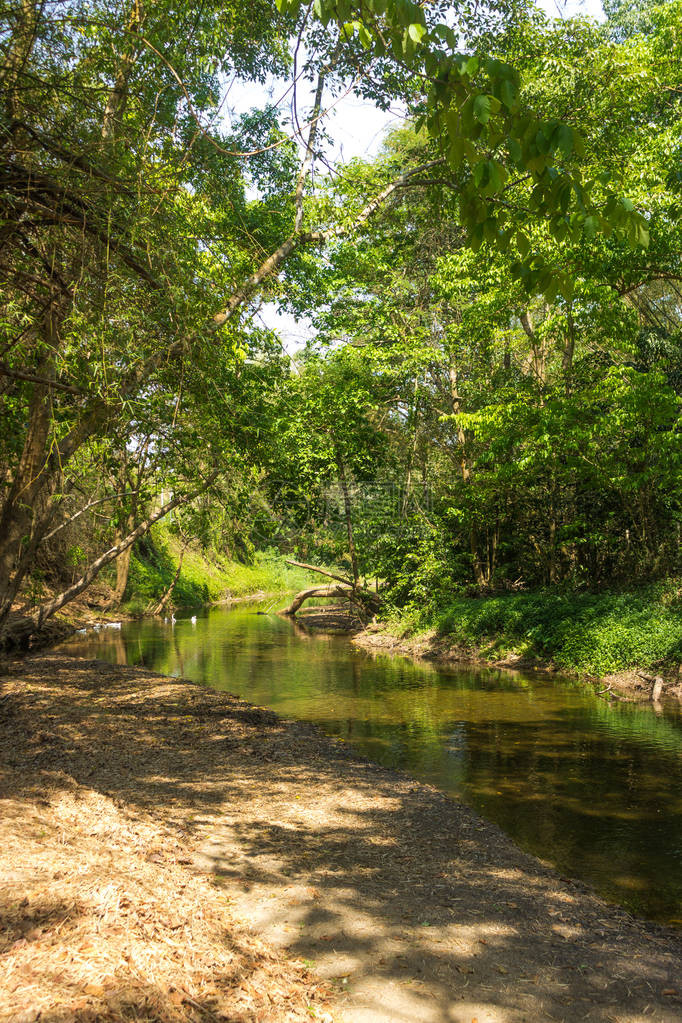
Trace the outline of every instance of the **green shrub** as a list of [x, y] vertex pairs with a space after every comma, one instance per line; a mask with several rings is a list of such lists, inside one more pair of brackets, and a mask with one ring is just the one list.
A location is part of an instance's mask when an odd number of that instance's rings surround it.
[[682, 662], [682, 609], [677, 582], [668, 582], [630, 593], [575, 594], [550, 591], [478, 598], [457, 597], [442, 609], [429, 612], [410, 610], [399, 614], [392, 625], [402, 634], [432, 629], [462, 644], [476, 647], [492, 655], [512, 651], [552, 662], [559, 668], [595, 675], [602, 675], [637, 666], [645, 668]]

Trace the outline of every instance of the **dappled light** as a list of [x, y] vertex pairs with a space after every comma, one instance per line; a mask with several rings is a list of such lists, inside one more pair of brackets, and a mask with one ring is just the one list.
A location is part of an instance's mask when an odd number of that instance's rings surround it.
[[[380, 655], [374, 658], [354, 649], [345, 638], [321, 634], [303, 641], [287, 620], [261, 614], [262, 604], [213, 610], [199, 616], [195, 623], [180, 618], [174, 627], [147, 621], [69, 641], [63, 650], [119, 663], [127, 660], [170, 674], [178, 673], [229, 691], [290, 717], [313, 722], [379, 763], [406, 771], [467, 802], [503, 827], [523, 848], [555, 864], [560, 871], [595, 884], [603, 894], [662, 922], [679, 917], [682, 882], [678, 852], [682, 829], [682, 740], [674, 704], [657, 718], [646, 708], [612, 705], [574, 682], [536, 673], [493, 671], [467, 666], [443, 666]], [[639, 884], [620, 883], [621, 874], [639, 877]], [[221, 748], [219, 737], [204, 740]]]
[[[338, 1004], [352, 1005], [352, 1020], [426, 1020], [470, 1023], [473, 1004], [479, 1019], [555, 1018], [565, 1020], [636, 1020], [647, 1006], [655, 1006], [660, 1020], [674, 1019], [676, 991], [680, 946], [672, 938], [599, 901], [579, 884], [562, 879], [516, 848], [497, 828], [434, 789], [351, 756], [343, 744], [332, 743], [306, 724], [284, 724], [273, 714], [202, 686], [150, 676], [148, 672], [52, 655], [9, 670], [4, 688], [6, 784], [13, 808], [42, 799], [57, 828], [76, 787], [87, 786], [93, 807], [106, 807], [99, 837], [114, 841], [114, 827], [132, 829], [137, 844], [144, 843], [147, 815], [163, 821], [164, 836], [145, 851], [167, 871], [175, 856], [192, 858], [193, 885], [212, 884], [216, 900], [229, 893], [233, 912], [293, 959], [315, 966], [316, 974], [330, 983]], [[115, 879], [88, 887], [88, 912], [109, 915], [120, 896]], [[58, 906], [35, 911], [36, 928], [48, 927]], [[108, 871], [121, 869], [117, 845], [107, 857]], [[87, 857], [96, 827], [86, 816], [90, 837], [77, 855]], [[177, 924], [186, 927], [191, 915], [177, 902]], [[192, 941], [181, 931], [179, 945]], [[16, 838], [29, 846], [29, 834]]]

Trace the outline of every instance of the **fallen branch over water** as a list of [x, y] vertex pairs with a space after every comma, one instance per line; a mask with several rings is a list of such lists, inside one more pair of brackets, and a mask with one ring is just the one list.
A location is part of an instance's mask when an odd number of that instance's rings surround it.
[[298, 592], [289, 605], [279, 613], [288, 616], [293, 616], [298, 612], [305, 601], [311, 598], [342, 597], [351, 599], [354, 590], [350, 584], [346, 585], [335, 584], [326, 586], [311, 587]]
[[290, 604], [279, 613], [286, 616], [295, 616], [306, 600], [313, 598], [344, 598], [356, 607], [366, 617], [375, 614], [381, 603], [380, 597], [375, 593], [353, 586], [349, 583], [337, 583], [332, 585], [312, 587], [299, 591]]
[[302, 563], [291, 559], [286, 559], [287, 564], [313, 572], [321, 574], [351, 587], [353, 586], [352, 580], [346, 577], [333, 573], [326, 569], [306, 563]]

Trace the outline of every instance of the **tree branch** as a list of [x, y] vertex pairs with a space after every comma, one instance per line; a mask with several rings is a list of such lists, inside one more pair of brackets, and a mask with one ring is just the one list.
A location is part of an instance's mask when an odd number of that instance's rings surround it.
[[92, 563], [75, 583], [51, 600], [39, 607], [31, 617], [36, 627], [40, 628], [46, 619], [50, 617], [86, 589], [99, 574], [102, 569], [135, 543], [138, 538], [148, 532], [152, 525], [175, 508], [186, 504], [208, 488], [217, 477], [220, 470], [216, 470], [201, 486], [189, 494], [176, 496], [159, 508], [117, 544], [111, 547]]
[[67, 518], [42, 538], [39, 543], [45, 543], [91, 508], [100, 504], [127, 496], [139, 493], [139, 489], [135, 491], [127, 491], [103, 497], [89, 502], [75, 513]]
[[301, 228], [304, 214], [303, 203], [303, 198], [305, 183], [310, 171], [314, 154], [314, 147], [318, 130], [320, 110], [325, 78], [323, 73], [319, 73], [313, 108], [313, 115], [309, 131], [305, 154], [297, 182], [295, 194], [295, 210], [294, 233], [299, 233]]
[[4, 376], [16, 379], [39, 384], [79, 396], [86, 396], [85, 392], [76, 387], [53, 380], [34, 374], [22, 371], [12, 369], [4, 363], [0, 362], [0, 376]]
[[294, 232], [270, 255], [239, 289], [234, 292], [223, 309], [213, 317], [213, 330], [217, 329], [227, 323], [267, 277], [276, 272], [286, 259], [298, 248], [304, 244], [318, 244], [345, 236], [364, 225], [396, 190], [420, 183], [411, 181], [413, 177], [445, 162], [445, 158], [439, 158], [404, 173], [388, 185], [363, 208], [351, 225], [331, 228], [324, 231]]
[[322, 568], [305, 563], [301, 563], [291, 559], [286, 559], [286, 563], [293, 566], [302, 568], [312, 572], [318, 573], [347, 585], [352, 586], [352, 580], [333, 573]]

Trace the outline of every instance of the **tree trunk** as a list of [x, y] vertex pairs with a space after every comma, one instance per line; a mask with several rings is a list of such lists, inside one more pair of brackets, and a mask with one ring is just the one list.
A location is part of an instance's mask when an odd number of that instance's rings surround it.
[[313, 597], [344, 597], [349, 598], [353, 593], [353, 587], [339, 584], [333, 585], [307, 588], [299, 592], [288, 606], [279, 613], [288, 616], [293, 616], [298, 612], [305, 601]]
[[[480, 589], [484, 589], [486, 585], [485, 575], [482, 564], [482, 559], [479, 551], [478, 532], [473, 521], [469, 530], [469, 541], [473, 572], [476, 583]], [[455, 422], [458, 444], [460, 472], [464, 483], [471, 485], [472, 481], [470, 467], [468, 463], [466, 446], [467, 440], [465, 431], [459, 421]], [[450, 398], [453, 415], [458, 416], [461, 412], [461, 398], [459, 394], [458, 375], [456, 366], [452, 362], [449, 369], [450, 393]]]
[[358, 589], [359, 574], [357, 556], [352, 525], [351, 510], [351, 504], [344, 464], [338, 447], [336, 450], [336, 459], [339, 478], [343, 496], [349, 551], [354, 588]]
[[180, 553], [178, 565], [172, 580], [158, 603], [154, 608], [152, 612], [154, 616], [160, 615], [169, 601], [175, 588], [180, 575], [186, 546], [186, 543]]
[[116, 73], [114, 85], [109, 94], [104, 112], [101, 132], [103, 141], [111, 141], [115, 135], [117, 121], [121, 120], [127, 104], [129, 79], [131, 71], [139, 52], [138, 47], [129, 43], [130, 37], [139, 32], [144, 16], [139, 0], [133, 0], [132, 9], [127, 25], [125, 51], [121, 59]]
[[573, 365], [575, 349], [575, 325], [570, 305], [567, 312], [567, 331], [562, 360], [562, 366], [564, 377], [565, 391], [566, 395], [570, 395], [572, 388]]
[[[42, 536], [37, 528], [39, 520], [47, 527], [47, 517], [39, 513], [45, 506], [50, 482], [46, 456], [51, 418], [50, 388], [48, 384], [43, 385], [35, 384], [29, 406], [28, 425], [23, 448], [13, 480], [0, 511], [0, 627], [8, 615]], [[41, 365], [41, 373], [50, 374], [53, 366], [53, 356], [49, 356]], [[56, 477], [52, 482], [56, 488]]]
[[408, 454], [407, 468], [404, 491], [401, 509], [401, 517], [405, 517], [408, 509], [412, 488], [412, 483], [413, 465], [416, 457], [419, 433], [419, 375], [415, 374], [413, 398], [413, 405], [411, 414], [412, 422], [412, 442]]
[[43, 4], [29, 0], [22, 0], [17, 16], [17, 26], [12, 36], [12, 40], [0, 76], [0, 85], [5, 98], [5, 108], [11, 121], [19, 117], [21, 110], [21, 104], [18, 98], [20, 91], [19, 80], [30, 58], [37, 36], [37, 30]]
[[540, 390], [543, 391], [546, 383], [547, 359], [547, 355], [542, 339], [538, 337], [530, 315], [525, 309], [520, 316], [520, 321], [525, 332], [531, 344], [532, 360], [532, 369]]
[[[129, 574], [132, 547], [127, 547], [123, 552], [116, 560], [116, 582], [111, 601], [111, 606], [117, 606], [121, 604], [123, 600], [127, 586]], [[116, 538], [119, 542], [123, 537]]]

